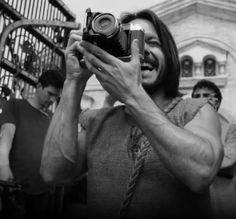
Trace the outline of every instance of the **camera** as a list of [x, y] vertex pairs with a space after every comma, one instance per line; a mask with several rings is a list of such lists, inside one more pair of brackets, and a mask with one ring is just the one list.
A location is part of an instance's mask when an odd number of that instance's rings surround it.
[[115, 18], [113, 14], [109, 13], [91, 12], [90, 7], [86, 11], [82, 39], [90, 42], [98, 46], [114, 56], [124, 61], [129, 61], [131, 58], [131, 44], [134, 39], [138, 39], [139, 45], [139, 50], [141, 61], [144, 56], [144, 32], [142, 28], [138, 25], [128, 24], [121, 24], [118, 19]]

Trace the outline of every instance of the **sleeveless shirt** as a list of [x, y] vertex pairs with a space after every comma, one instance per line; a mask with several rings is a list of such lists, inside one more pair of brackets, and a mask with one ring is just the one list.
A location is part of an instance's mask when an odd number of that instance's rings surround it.
[[[130, 175], [134, 164], [134, 160], [130, 148], [130, 133], [132, 125], [132, 119], [125, 111], [125, 106], [118, 106], [116, 107], [91, 110], [87, 110], [81, 113], [80, 120], [81, 126], [86, 129], [88, 179], [87, 192], [87, 196], [90, 218], [119, 218], [119, 210], [123, 201]], [[150, 147], [147, 153], [142, 171], [139, 177], [128, 211], [127, 218], [171, 218], [176, 217], [203, 218], [208, 216], [209, 208], [209, 190], [199, 193], [194, 193], [174, 176], [163, 164], [158, 154]], [[172, 123], [182, 128], [193, 119], [201, 107], [207, 103], [207, 99], [193, 99], [189, 98], [181, 101], [166, 115]]]

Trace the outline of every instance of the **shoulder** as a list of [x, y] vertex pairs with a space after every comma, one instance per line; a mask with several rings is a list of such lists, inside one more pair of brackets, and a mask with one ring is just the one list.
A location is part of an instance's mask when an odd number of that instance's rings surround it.
[[178, 125], [180, 126], [184, 126], [193, 119], [203, 106], [205, 106], [208, 102], [209, 101], [205, 98], [185, 98], [187, 99], [182, 99], [176, 106], [169, 114], [168, 116]]
[[3, 106], [14, 105], [20, 105], [28, 103], [27, 102], [27, 100], [23, 99], [19, 99], [13, 98], [11, 99], [7, 101], [6, 100]]
[[226, 134], [225, 141], [229, 143], [230, 142], [236, 142], [236, 124], [234, 123], [235, 124], [230, 124]]
[[180, 101], [180, 103], [178, 107], [182, 108], [181, 109], [181, 110], [185, 109], [193, 111], [198, 110], [203, 106], [208, 103], [208, 99], [206, 98], [187, 98]]
[[24, 111], [24, 110], [27, 106], [27, 100], [21, 99], [17, 99], [13, 98], [5, 102], [2, 106], [2, 110], [1, 114], [6, 115], [4, 114], [9, 114], [13, 113], [14, 114], [18, 114], [21, 109]]
[[19, 113], [19, 108], [21, 107], [21, 103], [25, 101], [21, 100], [15, 99], [10, 99], [3, 104], [2, 111], [0, 115], [0, 123], [1, 125], [5, 123], [16, 123], [16, 119]]
[[86, 109], [81, 112], [79, 118], [79, 122], [81, 125], [81, 126], [85, 128], [86, 127], [90, 124], [95, 123], [101, 123], [101, 122], [106, 120], [109, 118], [113, 117], [113, 115], [116, 115], [123, 112], [122, 108], [123, 108], [122, 106], [119, 106], [115, 107], [109, 107], [98, 109]]

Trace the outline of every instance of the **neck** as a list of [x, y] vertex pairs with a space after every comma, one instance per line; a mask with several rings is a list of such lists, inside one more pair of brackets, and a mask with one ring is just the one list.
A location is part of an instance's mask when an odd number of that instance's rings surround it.
[[154, 93], [150, 96], [151, 98], [160, 109], [163, 110], [167, 108], [165, 107], [169, 107], [168, 106], [174, 98], [167, 98], [163, 91], [160, 92], [159, 90], [158, 92]]
[[41, 111], [44, 111], [44, 107], [40, 104], [39, 103], [37, 100], [38, 99], [34, 96], [33, 98], [29, 99], [28, 100], [29, 104], [35, 108]]

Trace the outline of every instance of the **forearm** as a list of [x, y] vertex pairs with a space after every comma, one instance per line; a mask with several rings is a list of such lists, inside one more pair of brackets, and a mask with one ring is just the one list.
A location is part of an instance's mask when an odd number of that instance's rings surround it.
[[4, 124], [3, 124], [1, 128], [0, 141], [0, 164], [5, 165], [9, 165], [9, 155], [12, 147], [12, 143], [15, 131], [15, 125], [8, 123]]
[[3, 143], [1, 139], [0, 141], [0, 165], [9, 165], [9, 157], [10, 149], [11, 147]]
[[218, 154], [214, 152], [211, 143], [207, 140], [183, 128], [178, 127], [171, 122], [169, 120], [165, 115], [147, 95], [141, 92], [141, 94], [135, 96], [131, 100], [127, 101], [126, 105], [130, 113], [148, 138], [155, 152], [157, 153], [164, 164], [175, 176], [193, 189], [198, 189], [197, 187], [203, 183], [210, 183], [216, 172], [220, 162], [217, 160]]
[[65, 81], [61, 99], [56, 109], [49, 127], [45, 140], [42, 158], [41, 167], [41, 172], [45, 180], [50, 182], [51, 181], [61, 182], [70, 180], [73, 176], [78, 154], [77, 135], [78, 137], [78, 118], [80, 111], [80, 104], [85, 85], [85, 83], [80, 84], [75, 81]]
[[7, 152], [6, 151], [3, 147], [2, 149], [2, 145], [1, 143], [0, 154], [0, 165], [9, 165], [9, 153]]
[[226, 145], [224, 147], [224, 157], [221, 167], [222, 168], [232, 167], [236, 162], [236, 152], [235, 143], [233, 142], [234, 143], [230, 142], [232, 143], [226, 143]]

